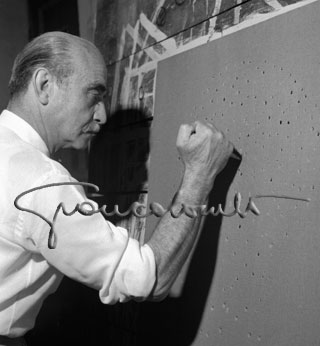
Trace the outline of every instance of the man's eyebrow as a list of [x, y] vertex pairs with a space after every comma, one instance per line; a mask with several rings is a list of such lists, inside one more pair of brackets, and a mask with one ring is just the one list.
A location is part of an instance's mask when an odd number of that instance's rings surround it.
[[92, 83], [87, 87], [87, 91], [95, 90], [99, 92], [100, 93], [105, 93], [106, 91], [106, 86], [103, 84], [99, 82], [97, 83]]

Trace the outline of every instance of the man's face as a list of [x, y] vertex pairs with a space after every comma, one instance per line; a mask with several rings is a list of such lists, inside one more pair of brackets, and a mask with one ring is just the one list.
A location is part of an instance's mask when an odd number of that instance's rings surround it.
[[61, 86], [57, 87], [57, 92], [55, 102], [55, 108], [53, 116], [55, 119], [55, 131], [59, 147], [66, 148], [85, 149], [88, 145], [90, 140], [99, 132], [101, 125], [106, 122], [106, 113], [103, 101], [106, 91], [106, 73], [104, 61], [98, 52], [93, 49], [89, 52], [77, 52], [74, 56], [74, 73]]

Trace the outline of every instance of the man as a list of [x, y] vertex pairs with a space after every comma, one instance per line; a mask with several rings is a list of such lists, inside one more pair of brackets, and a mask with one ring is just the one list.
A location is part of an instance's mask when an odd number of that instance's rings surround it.
[[[63, 202], [66, 211], [72, 211], [77, 204], [86, 201], [84, 190], [80, 185], [64, 185], [35, 190], [19, 199], [20, 208], [14, 207], [14, 199], [24, 192], [44, 185], [58, 183], [77, 183], [64, 168], [49, 156], [60, 148], [85, 148], [106, 121], [106, 112], [103, 100], [106, 90], [106, 74], [104, 61], [96, 47], [87, 41], [65, 33], [54, 32], [41, 35], [28, 44], [15, 60], [9, 86], [11, 96], [7, 109], [0, 115], [0, 182], [1, 186], [0, 253], [0, 345], [21, 345], [23, 335], [34, 326], [35, 319], [44, 299], [57, 288], [64, 274], [98, 290], [101, 302], [108, 304], [133, 299], [161, 299], [165, 297], [189, 253], [196, 237], [201, 217], [192, 218], [184, 214], [175, 219], [169, 212], [162, 217], [149, 242], [141, 247], [136, 240], [129, 238], [125, 229], [114, 226], [98, 213], [88, 216], [78, 212], [68, 216], [61, 213], [55, 220], [53, 246], [47, 246], [50, 227], [48, 220], [52, 220], [58, 204]], [[180, 187], [173, 204], [179, 209], [180, 204], [200, 205], [205, 203], [216, 176], [225, 165], [233, 149], [231, 144], [212, 125], [196, 122], [191, 125], [182, 125], [178, 133], [177, 146], [185, 168]]]

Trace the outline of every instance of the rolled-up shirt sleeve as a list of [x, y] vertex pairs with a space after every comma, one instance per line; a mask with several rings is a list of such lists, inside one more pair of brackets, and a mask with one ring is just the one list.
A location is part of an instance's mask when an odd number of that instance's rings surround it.
[[[152, 249], [146, 244], [141, 246], [138, 241], [129, 237], [127, 230], [116, 226], [106, 220], [100, 212], [89, 215], [84, 215], [76, 211], [71, 215], [65, 215], [61, 209], [58, 213], [52, 228], [50, 224], [59, 204], [63, 202], [64, 210], [70, 213], [79, 205], [85, 202], [82, 209], [91, 210], [98, 210], [99, 206], [93, 201], [86, 199], [82, 186], [76, 185], [61, 185], [38, 190], [28, 194], [20, 199], [19, 204], [31, 210], [36, 211], [39, 215], [35, 215], [26, 211], [21, 211], [20, 222], [22, 222], [26, 231], [26, 237], [34, 245], [34, 250], [41, 254], [49, 264], [56, 268], [65, 275], [99, 291], [100, 300], [106, 304], [112, 304], [119, 301], [123, 302], [129, 299], [143, 300], [149, 295], [154, 285], [156, 277], [155, 259]], [[33, 186], [42, 186], [47, 184], [68, 182], [77, 183], [71, 176], [61, 174], [45, 177]], [[55, 246], [52, 250], [48, 246], [48, 240], [50, 229], [53, 229], [55, 238]], [[40, 215], [44, 217], [47, 221], [43, 220]]]
[[[150, 294], [155, 282], [155, 260], [153, 252], [147, 244], [140, 246], [137, 240], [129, 238], [128, 244], [117, 269], [115, 273], [115, 276], [108, 295], [104, 290], [100, 290], [100, 298], [103, 303], [110, 303], [110, 297], [114, 297], [122, 303], [130, 298], [134, 298], [136, 300], [143, 300]], [[113, 289], [115, 290], [113, 294]]]

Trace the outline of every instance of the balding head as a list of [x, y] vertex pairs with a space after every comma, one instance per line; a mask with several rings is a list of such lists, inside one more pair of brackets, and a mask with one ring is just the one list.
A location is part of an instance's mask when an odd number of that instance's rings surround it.
[[11, 96], [7, 109], [27, 121], [39, 134], [47, 145], [50, 154], [61, 148], [73, 147], [78, 149], [87, 147], [89, 142], [106, 121], [106, 112], [103, 100], [106, 93], [106, 70], [102, 55], [94, 45], [88, 41], [69, 34], [58, 32], [52, 32], [41, 35], [28, 44], [17, 57], [14, 63], [11, 80], [9, 85]]
[[73, 62], [74, 54], [77, 49], [86, 50], [93, 49], [97, 50], [95, 46], [88, 41], [73, 35], [61, 32], [48, 32], [37, 37], [27, 44], [15, 59], [9, 84], [9, 88], [11, 99], [24, 93], [27, 89], [29, 83], [33, 74], [37, 69], [42, 67], [48, 69], [56, 78], [58, 83], [62, 83], [67, 78], [73, 74], [74, 70]]

